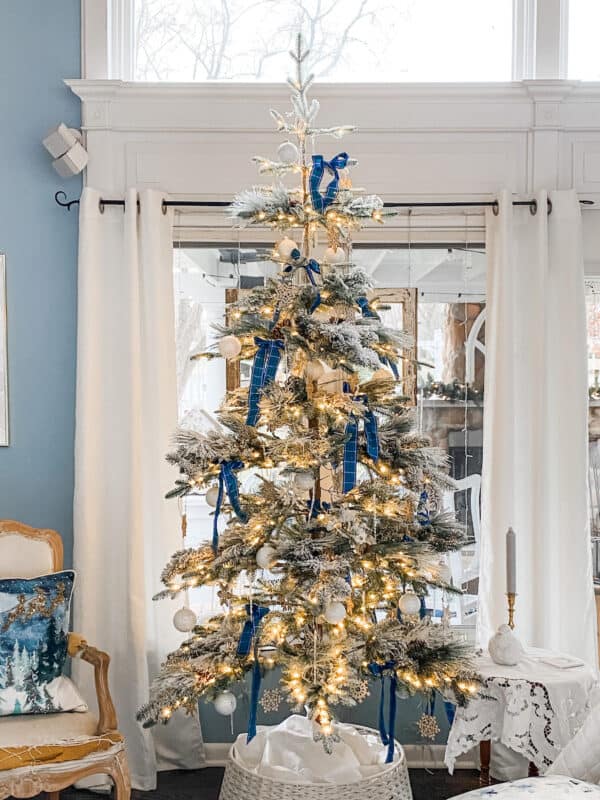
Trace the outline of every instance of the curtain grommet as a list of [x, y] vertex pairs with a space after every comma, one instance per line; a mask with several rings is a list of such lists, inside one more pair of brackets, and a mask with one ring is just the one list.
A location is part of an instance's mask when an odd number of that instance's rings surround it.
[[533, 199], [529, 204], [529, 206], [530, 214], [534, 216], [537, 214], [538, 206], [537, 200]]
[[547, 211], [548, 215], [552, 213], [553, 207], [552, 202], [550, 198], [548, 198], [547, 201]]
[[494, 216], [498, 216], [500, 211], [498, 199], [493, 202], [492, 208], [492, 212]]
[[167, 214], [168, 208], [166, 204], [166, 201], [163, 199], [161, 204], [162, 214], [165, 215]]
[[99, 212], [100, 214], [104, 214], [105, 210], [105, 205], [103, 200], [101, 199], [100, 198], [98, 204]]

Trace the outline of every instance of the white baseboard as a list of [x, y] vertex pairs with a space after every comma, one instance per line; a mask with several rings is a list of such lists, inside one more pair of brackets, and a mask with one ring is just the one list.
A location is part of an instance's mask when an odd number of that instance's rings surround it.
[[[445, 745], [437, 744], [430, 745], [411, 744], [403, 745], [409, 768], [446, 769], [444, 762]], [[210, 767], [222, 767], [226, 765], [231, 744], [227, 743], [205, 743], [204, 747], [206, 758], [205, 766]], [[457, 760], [455, 769], [479, 769], [477, 749], [472, 752], [462, 755]]]

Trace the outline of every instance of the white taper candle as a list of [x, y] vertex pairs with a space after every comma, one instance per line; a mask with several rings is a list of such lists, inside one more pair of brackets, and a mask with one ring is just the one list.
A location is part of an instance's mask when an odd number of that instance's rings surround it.
[[516, 594], [516, 535], [513, 529], [509, 528], [506, 535], [506, 590], [507, 594]]

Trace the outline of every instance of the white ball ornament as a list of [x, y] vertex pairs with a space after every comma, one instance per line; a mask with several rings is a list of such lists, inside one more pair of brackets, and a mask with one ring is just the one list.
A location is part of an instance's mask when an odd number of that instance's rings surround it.
[[184, 606], [174, 614], [173, 620], [173, 624], [176, 629], [181, 632], [189, 632], [193, 630], [197, 623], [197, 616], [193, 610]]
[[292, 251], [298, 249], [298, 243], [287, 237], [283, 239], [276, 245], [276, 249], [280, 256], [285, 259], [290, 257]]
[[218, 346], [219, 352], [223, 357], [228, 359], [235, 358], [241, 351], [242, 345], [239, 339], [233, 335], [228, 335], [221, 339]]
[[279, 145], [277, 152], [278, 157], [280, 161], [286, 164], [291, 164], [298, 161], [299, 157], [299, 152], [297, 147], [293, 142], [287, 141]]
[[399, 604], [399, 608], [402, 613], [408, 615], [417, 615], [420, 611], [421, 605], [419, 597], [414, 592], [407, 592], [400, 597]]
[[228, 691], [221, 692], [214, 700], [213, 703], [215, 709], [220, 715], [229, 716], [235, 712], [237, 705], [237, 699], [232, 693]]
[[314, 476], [311, 472], [305, 471], [307, 472], [299, 472], [295, 474], [294, 479], [294, 483], [296, 487], [300, 490], [305, 491], [312, 489], [314, 485]]
[[342, 263], [346, 261], [346, 254], [343, 248], [339, 247], [336, 249], [329, 247], [324, 251], [324, 261], [329, 264], [337, 264]]
[[322, 377], [325, 372], [325, 369], [323, 364], [320, 360], [316, 359], [307, 363], [305, 369], [305, 375], [308, 380], [314, 381], [318, 380]]
[[346, 609], [343, 603], [338, 601], [331, 602], [326, 605], [324, 611], [324, 616], [327, 622], [331, 624], [337, 624], [343, 621], [346, 616]]
[[272, 565], [275, 560], [276, 551], [271, 545], [265, 544], [259, 548], [256, 554], [256, 562], [259, 567], [263, 569], [267, 569]]
[[208, 489], [206, 493], [205, 499], [207, 504], [213, 508], [217, 506], [217, 502], [219, 493], [219, 488], [215, 486]]

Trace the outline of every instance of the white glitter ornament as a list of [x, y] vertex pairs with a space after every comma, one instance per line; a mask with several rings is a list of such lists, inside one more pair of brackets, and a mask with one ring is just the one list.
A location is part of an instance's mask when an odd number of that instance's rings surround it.
[[283, 699], [280, 691], [276, 688], [272, 689], [268, 689], [263, 692], [259, 702], [264, 712], [269, 713], [277, 711]]
[[294, 143], [289, 141], [286, 141], [279, 145], [277, 152], [278, 157], [280, 161], [286, 164], [291, 164], [298, 161], [299, 157], [299, 153], [298, 149]]
[[420, 611], [421, 605], [419, 597], [414, 592], [407, 592], [400, 597], [399, 604], [399, 608], [402, 613], [408, 615], [417, 615]]
[[242, 345], [240, 340], [235, 335], [229, 335], [220, 340], [218, 347], [220, 354], [225, 358], [230, 359], [236, 357], [241, 351]]
[[221, 693], [214, 699], [213, 704], [215, 709], [220, 715], [229, 716], [236, 710], [237, 704], [237, 699], [230, 691], [225, 691]]
[[310, 472], [297, 472], [294, 477], [294, 484], [299, 490], [306, 491], [313, 488], [314, 484], [314, 475]]
[[423, 714], [417, 723], [420, 734], [423, 738], [431, 739], [431, 740], [435, 739], [440, 730], [439, 726], [435, 717], [427, 714]]
[[324, 611], [324, 618], [331, 624], [337, 624], [344, 620], [346, 616], [346, 609], [343, 603], [336, 601], [326, 604]]
[[276, 551], [271, 545], [265, 544], [259, 548], [256, 554], [256, 562], [259, 567], [263, 569], [267, 569], [274, 563]]
[[205, 499], [207, 504], [212, 507], [216, 507], [218, 498], [219, 490], [216, 486], [208, 489], [206, 493]]
[[184, 606], [174, 614], [173, 620], [173, 624], [176, 629], [181, 632], [189, 632], [193, 630], [197, 623], [197, 616], [193, 610]]
[[329, 247], [324, 251], [324, 261], [329, 264], [337, 264], [342, 263], [346, 261], [346, 255], [343, 249], [340, 246], [336, 249]]
[[285, 259], [289, 257], [294, 249], [298, 249], [298, 246], [296, 242], [287, 237], [282, 240], [276, 245], [276, 249], [280, 256]]
[[304, 371], [307, 379], [312, 381], [316, 381], [320, 379], [323, 375], [325, 373], [325, 369], [323, 364], [320, 360], [316, 359], [307, 363]]

